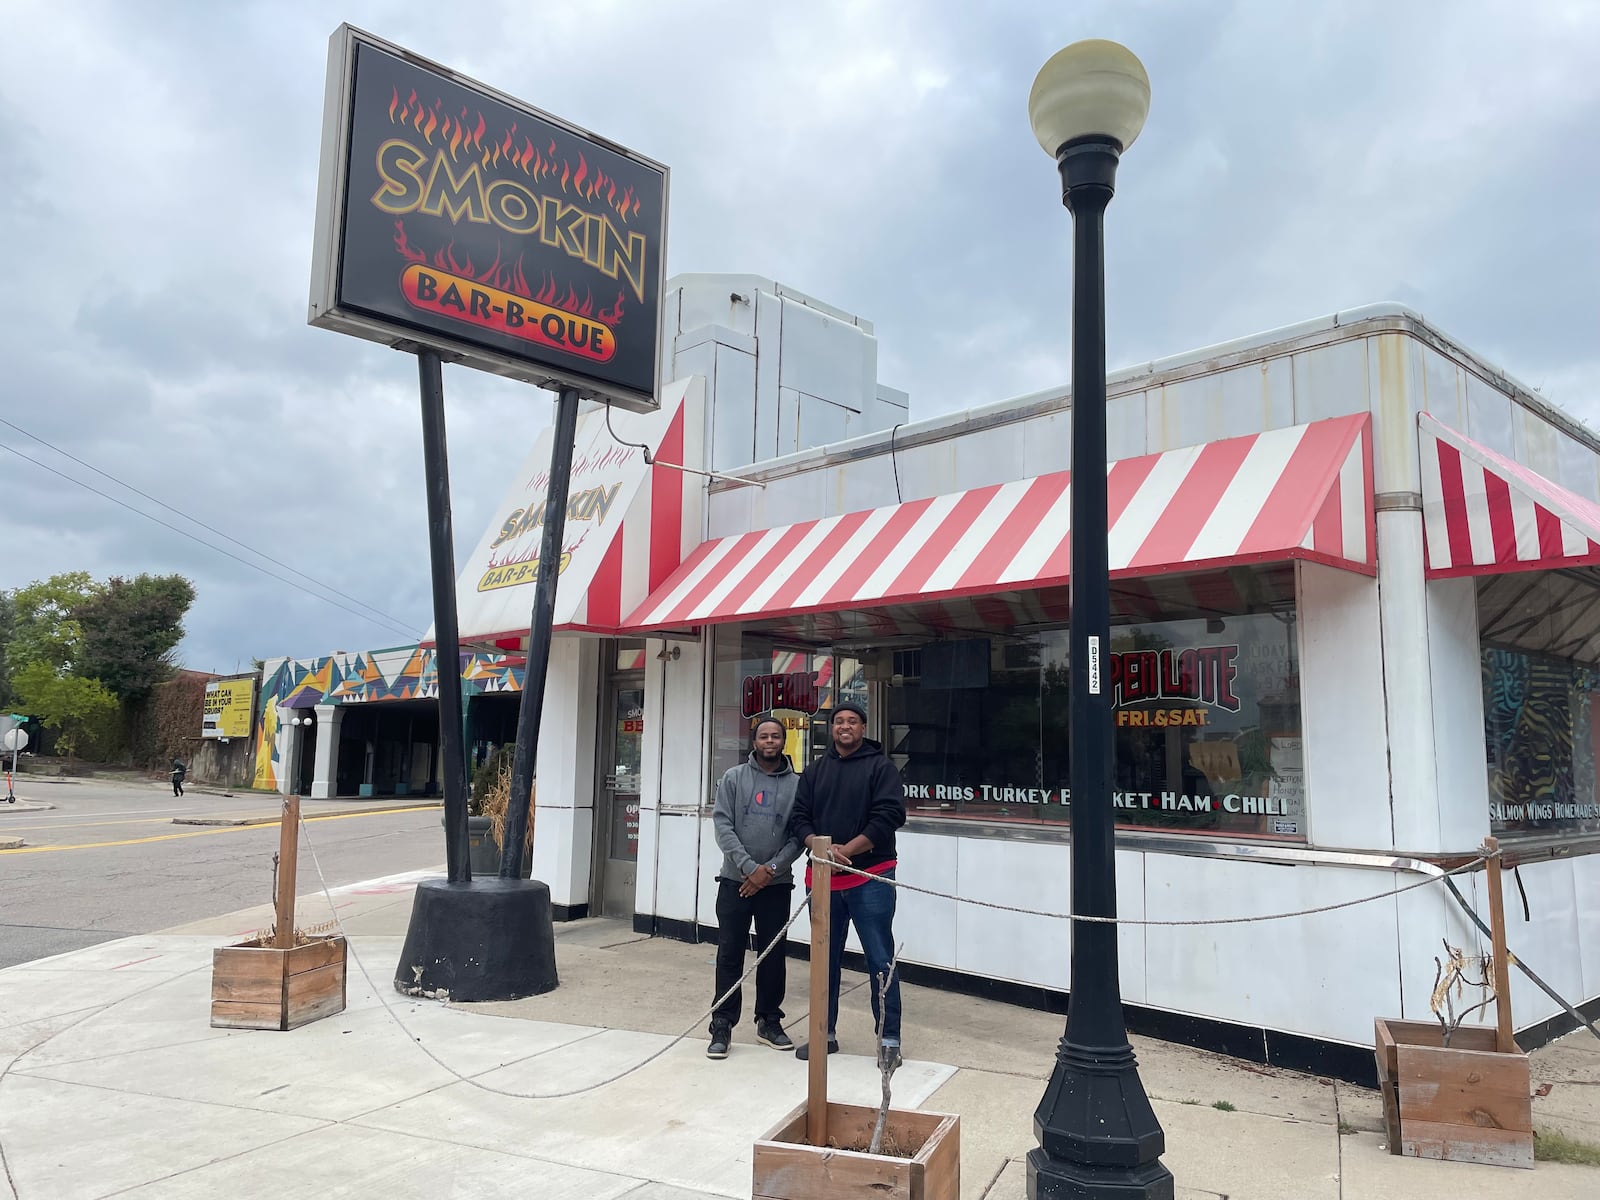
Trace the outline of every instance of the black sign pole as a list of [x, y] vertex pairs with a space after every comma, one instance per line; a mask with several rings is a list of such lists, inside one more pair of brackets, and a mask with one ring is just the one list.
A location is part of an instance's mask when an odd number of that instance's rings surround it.
[[447, 873], [449, 882], [470, 882], [472, 876], [469, 856], [463, 721], [454, 556], [441, 361], [437, 351], [423, 349], [418, 356], [435, 634], [435, 663], [437, 679]]
[[512, 789], [507, 812], [500, 870], [500, 878], [519, 878], [532, 790], [537, 766], [537, 747], [549, 666], [554, 609], [562, 551], [578, 406], [578, 391], [567, 386], [558, 393], [553, 444], [524, 679], [513, 758]]

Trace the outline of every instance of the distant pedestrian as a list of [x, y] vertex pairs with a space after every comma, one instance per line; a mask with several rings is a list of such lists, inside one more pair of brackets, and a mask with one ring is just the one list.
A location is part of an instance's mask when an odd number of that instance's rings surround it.
[[[718, 875], [716, 910], [719, 931], [714, 994], [720, 998], [742, 977], [752, 922], [761, 949], [785, 932], [793, 886], [791, 866], [800, 853], [799, 842], [788, 833], [798, 778], [785, 751], [787, 734], [782, 721], [768, 716], [757, 723], [749, 760], [725, 772], [717, 787], [713, 817], [714, 833], [724, 856]], [[786, 974], [784, 946], [778, 946], [757, 967], [754, 1011], [757, 1039], [776, 1050], [793, 1050], [793, 1043], [782, 1027]], [[740, 1019], [743, 989], [734, 989], [713, 1012], [707, 1056], [718, 1060], [728, 1056], [732, 1028]]]
[[171, 777], [174, 797], [180, 797], [184, 795], [183, 784], [187, 771], [186, 765], [179, 759], [175, 757], [172, 762]]
[[[829, 836], [833, 861], [879, 878], [893, 880], [896, 868], [895, 830], [905, 823], [904, 786], [899, 771], [883, 753], [881, 744], [865, 737], [865, 710], [850, 701], [839, 703], [829, 724], [833, 742], [828, 752], [805, 770], [798, 786], [791, 831], [811, 851], [815, 836]], [[880, 1006], [878, 979], [889, 970], [894, 957], [893, 922], [896, 899], [893, 885], [837, 870], [832, 874], [826, 1054], [838, 1052], [837, 1027], [842, 959], [850, 924], [856, 928], [868, 966], [872, 1012], [881, 1023], [882, 1067], [899, 1067], [901, 1059], [901, 1000], [898, 974], [893, 974]], [[796, 1056], [806, 1060], [815, 1049], [803, 1043]]]

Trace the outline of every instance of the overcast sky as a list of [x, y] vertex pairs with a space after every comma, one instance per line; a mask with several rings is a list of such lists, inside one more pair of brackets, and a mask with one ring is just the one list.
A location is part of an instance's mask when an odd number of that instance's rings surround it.
[[[199, 590], [180, 655], [188, 667], [228, 672], [258, 656], [395, 645], [431, 620], [414, 359], [305, 324], [327, 37], [345, 19], [671, 165], [670, 271], [740, 271], [772, 277], [875, 322], [882, 382], [910, 390], [915, 419], [1056, 385], [1066, 380], [1068, 222], [1053, 170], [1029, 132], [1025, 100], [1037, 67], [1062, 44], [1096, 35], [1124, 41], [1145, 61], [1154, 89], [1149, 123], [1123, 163], [1108, 229], [1109, 360], [1115, 368], [1383, 299], [1401, 300], [1582, 419], [1600, 424], [1600, 11], [1593, 3], [1089, 3], [864, 3], [477, 3], [7, 0], [0, 67], [0, 417], [396, 620], [398, 628], [356, 616], [210, 550], [11, 454], [0, 452], [0, 587], [65, 571], [186, 573]], [[549, 394], [453, 367], [445, 374], [458, 555], [471, 550], [507, 479], [550, 416]], [[0, 425], [0, 442], [268, 568], [289, 574]]]

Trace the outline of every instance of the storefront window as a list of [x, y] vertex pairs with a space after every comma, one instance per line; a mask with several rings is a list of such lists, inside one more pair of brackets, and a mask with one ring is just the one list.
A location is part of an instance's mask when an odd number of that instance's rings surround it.
[[[716, 633], [713, 780], [748, 753], [752, 725], [761, 715], [777, 715], [790, 728], [790, 757], [801, 771], [825, 750], [836, 693], [867, 707], [869, 729], [903, 773], [910, 816], [992, 821], [1069, 821], [1069, 636], [1066, 628], [1012, 628], [899, 632], [888, 645], [800, 648], [771, 632], [725, 628]], [[1290, 569], [1173, 579], [1121, 588], [1114, 618], [1109, 677], [1115, 708], [1115, 795], [1118, 823], [1124, 827], [1305, 840], [1297, 629]], [[909, 630], [929, 613], [894, 613], [883, 624]]]
[[1600, 608], [1600, 572], [1574, 569], [1487, 576], [1478, 580], [1477, 591], [1491, 831], [1498, 837], [1600, 834], [1600, 786], [1594, 757], [1600, 738], [1600, 706], [1595, 702], [1600, 683], [1600, 625], [1593, 617]]
[[796, 770], [802, 771], [828, 748], [828, 726], [837, 695], [867, 706], [867, 688], [862, 663], [852, 656], [795, 646], [768, 635], [729, 628], [717, 630], [714, 649], [712, 788], [726, 770], [744, 760], [750, 750], [753, 727], [761, 717], [776, 716], [788, 730], [787, 751]]
[[[1115, 724], [1115, 807], [1123, 826], [1303, 839], [1305, 833], [1296, 630], [1292, 611], [1121, 625], [1113, 630], [1110, 672]], [[896, 657], [914, 673], [898, 675], [889, 693], [892, 754], [901, 757], [910, 813], [996, 820], [1070, 820], [1068, 631], [1054, 631], [935, 644]]]
[[1595, 749], [1600, 737], [1600, 705], [1595, 702], [1600, 685], [1600, 670], [1568, 660], [1517, 649], [1485, 646], [1482, 661], [1491, 828], [1497, 838], [1556, 833], [1581, 834], [1600, 832], [1600, 792], [1597, 788]]

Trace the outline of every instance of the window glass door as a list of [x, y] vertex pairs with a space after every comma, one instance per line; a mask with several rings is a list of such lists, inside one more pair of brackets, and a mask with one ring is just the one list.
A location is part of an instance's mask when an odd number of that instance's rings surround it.
[[606, 712], [608, 753], [603, 763], [605, 770], [601, 797], [602, 811], [596, 814], [604, 826], [601, 844], [604, 849], [600, 895], [602, 915], [628, 917], [634, 912], [640, 820], [641, 769], [644, 735], [644, 690], [641, 682], [619, 680], [610, 687]]

